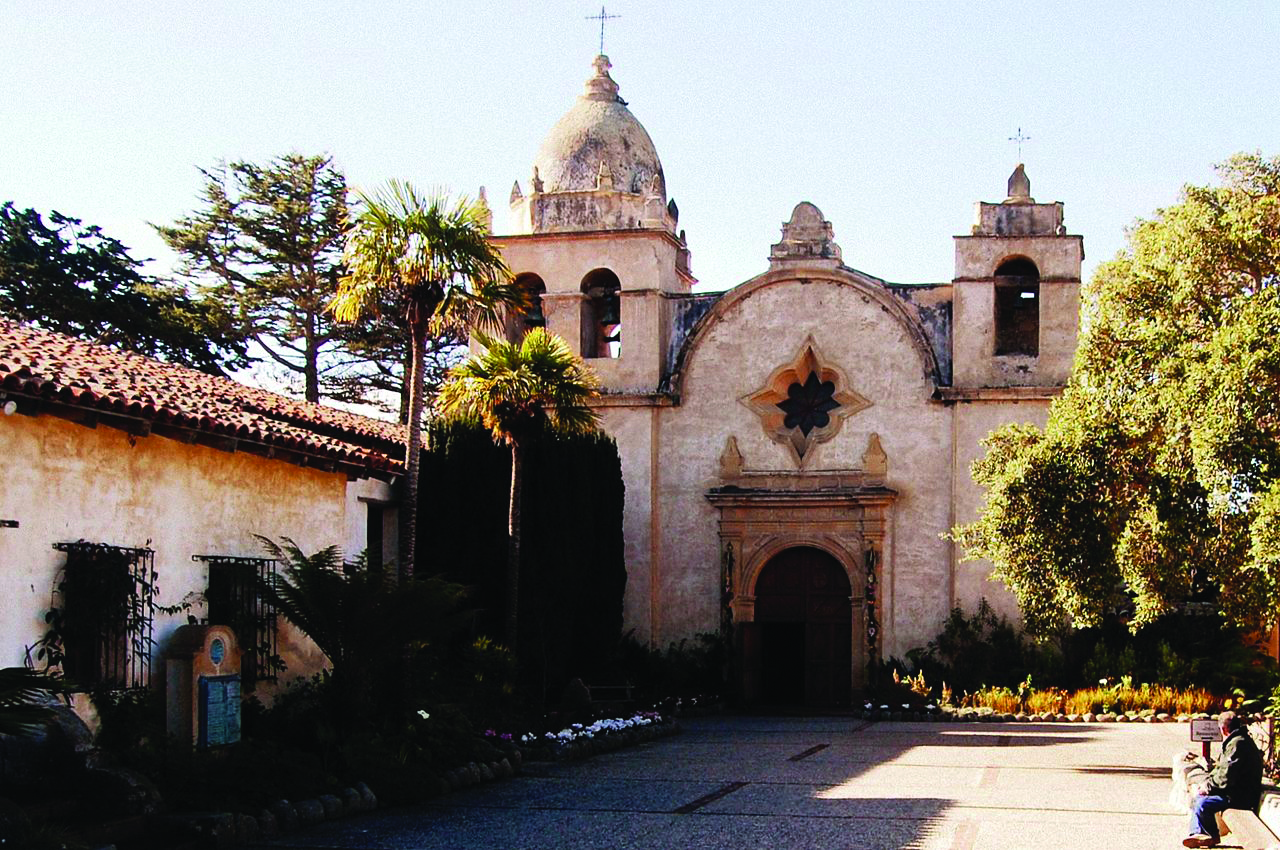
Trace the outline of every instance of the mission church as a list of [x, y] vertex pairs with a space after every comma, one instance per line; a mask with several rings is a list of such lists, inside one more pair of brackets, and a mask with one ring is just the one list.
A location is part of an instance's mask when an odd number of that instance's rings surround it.
[[1036, 203], [1021, 164], [1012, 174], [1004, 201], [978, 204], [972, 231], [955, 237], [955, 270], [949, 283], [894, 284], [845, 265], [830, 222], [808, 201], [794, 207], [760, 274], [724, 292], [694, 292], [689, 249], [654, 143], [618, 93], [607, 56], [599, 55], [583, 93], [546, 136], [527, 182], [512, 188], [510, 230], [494, 239], [536, 305], [507, 329], [514, 339], [527, 326], [542, 325], [566, 339], [600, 376], [604, 391], [597, 403], [605, 430], [617, 440], [625, 485], [626, 628], [658, 649], [705, 632], [732, 635], [737, 684], [748, 702], [841, 705], [865, 682], [871, 659], [900, 656], [935, 637], [953, 606], [973, 611], [983, 598], [1016, 619], [1017, 604], [1003, 587], [989, 580], [986, 562], [967, 562], [943, 533], [976, 517], [984, 496], [968, 472], [990, 430], [1009, 421], [1044, 424], [1050, 403], [1067, 381], [1076, 344], [1083, 240], [1065, 232], [1062, 203]]

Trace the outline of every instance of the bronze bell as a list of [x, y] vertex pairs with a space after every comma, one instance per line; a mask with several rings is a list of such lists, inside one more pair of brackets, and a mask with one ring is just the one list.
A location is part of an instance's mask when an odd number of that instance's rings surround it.
[[524, 322], [527, 327], [541, 327], [545, 326], [545, 317], [542, 310], [541, 298], [535, 295], [525, 311], [524, 316]]
[[606, 292], [602, 297], [600, 324], [606, 326], [610, 326], [620, 324], [620, 300], [616, 292]]

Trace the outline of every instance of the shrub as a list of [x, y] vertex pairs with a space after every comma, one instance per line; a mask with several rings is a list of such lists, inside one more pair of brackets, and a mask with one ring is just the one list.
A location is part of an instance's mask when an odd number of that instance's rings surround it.
[[637, 700], [654, 702], [668, 698], [682, 698], [704, 696], [722, 696], [726, 691], [730, 652], [728, 639], [712, 633], [699, 633], [693, 640], [683, 639], [677, 643], [671, 643], [665, 651], [644, 646], [629, 632], [621, 642], [610, 664], [612, 676], [629, 682], [635, 687]]

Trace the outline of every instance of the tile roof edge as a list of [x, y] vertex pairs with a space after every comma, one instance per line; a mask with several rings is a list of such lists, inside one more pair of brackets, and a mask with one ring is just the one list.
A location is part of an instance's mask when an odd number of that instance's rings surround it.
[[[182, 429], [261, 444], [271, 457], [275, 448], [381, 474], [402, 474], [404, 461], [395, 457], [397, 450], [403, 451], [403, 443], [389, 435], [397, 426], [393, 423], [297, 399], [220, 376], [32, 326], [0, 319], [0, 345], [4, 336], [25, 337], [9, 350], [0, 350], [0, 391], [117, 419], [159, 424], [162, 430]], [[249, 413], [283, 423], [320, 439], [311, 440], [235, 422], [228, 417], [210, 416], [207, 411], [190, 410], [146, 392], [145, 380], [139, 381], [143, 391], [130, 396], [118, 390], [107, 391], [87, 385], [79, 375], [61, 371], [66, 364], [59, 362], [52, 378], [41, 373], [39, 362], [46, 352], [31, 350], [41, 343], [56, 343], [91, 362], [81, 366], [90, 376], [114, 370], [134, 380], [127, 367], [133, 366], [173, 377], [180, 385], [182, 377], [226, 386], [228, 393], [218, 400], [233, 413]], [[306, 417], [307, 408], [335, 416], [331, 421]], [[279, 408], [263, 402], [280, 401]], [[201, 387], [181, 387], [193, 392]]]

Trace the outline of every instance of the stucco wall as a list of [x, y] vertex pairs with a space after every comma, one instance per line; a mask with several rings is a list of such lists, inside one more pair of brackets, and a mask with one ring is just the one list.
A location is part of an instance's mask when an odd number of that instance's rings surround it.
[[[971, 473], [972, 463], [986, 454], [980, 442], [994, 429], [1006, 423], [1030, 423], [1042, 428], [1046, 422], [1050, 402], [1046, 400], [1024, 400], [1018, 401], [959, 403], [954, 408], [956, 443], [956, 474], [953, 498], [956, 506], [956, 524], [966, 524], [976, 519], [985, 502], [985, 491], [974, 482]], [[960, 562], [964, 551], [957, 545], [955, 553], [955, 604], [971, 614], [984, 597], [998, 611], [1016, 622], [1021, 620], [1016, 599], [1002, 583], [990, 579], [991, 563], [985, 560]]]
[[634, 639], [646, 644], [651, 638], [651, 562], [652, 528], [651, 511], [656, 510], [661, 519], [664, 507], [652, 505], [651, 495], [652, 469], [652, 438], [654, 410], [648, 407], [604, 408], [600, 426], [616, 440], [620, 454], [621, 470], [625, 488], [623, 525], [624, 551], [627, 579], [624, 597], [624, 631], [634, 630]]
[[791, 360], [810, 334], [825, 362], [841, 370], [855, 390], [873, 405], [847, 419], [836, 438], [815, 448], [804, 467], [811, 470], [858, 469], [872, 433], [878, 433], [888, 458], [887, 485], [898, 491], [886, 545], [884, 632], [885, 652], [896, 655], [931, 638], [949, 607], [951, 546], [939, 536], [949, 525], [950, 505], [936, 496], [951, 490], [950, 410], [930, 398], [933, 388], [908, 330], [875, 299], [846, 283], [789, 279], [754, 288], [743, 298], [728, 293], [697, 340], [687, 362], [680, 406], [662, 411], [659, 498], [662, 508], [661, 578], [662, 644], [717, 627], [719, 618], [717, 514], [704, 495], [718, 483], [718, 459], [729, 435], [735, 436], [747, 469], [793, 471], [797, 468], [784, 447], [766, 437], [759, 418], [739, 400], [762, 387], [772, 371]]
[[[324, 472], [242, 453], [229, 453], [154, 436], [133, 438], [113, 428], [88, 428], [53, 417], [0, 417], [0, 456], [7, 458], [4, 487], [0, 492], [0, 517], [20, 521], [18, 529], [0, 529], [0, 666], [21, 665], [25, 648], [44, 634], [43, 616], [66, 555], [51, 548], [54, 542], [85, 541], [154, 549], [159, 588], [158, 605], [173, 605], [207, 586], [207, 564], [190, 560], [193, 554], [209, 554], [255, 557], [265, 555], [254, 534], [291, 537], [308, 553], [335, 543], [353, 555], [365, 546], [366, 514], [360, 499], [389, 500], [391, 492], [383, 482], [363, 480], [348, 484], [345, 474]], [[281, 652], [289, 666], [285, 678], [317, 670], [323, 659], [313, 645], [285, 624], [280, 635]], [[172, 629], [186, 622], [186, 613], [156, 619], [154, 659], [159, 659]], [[206, 613], [201, 599], [190, 612], [199, 618]]]

